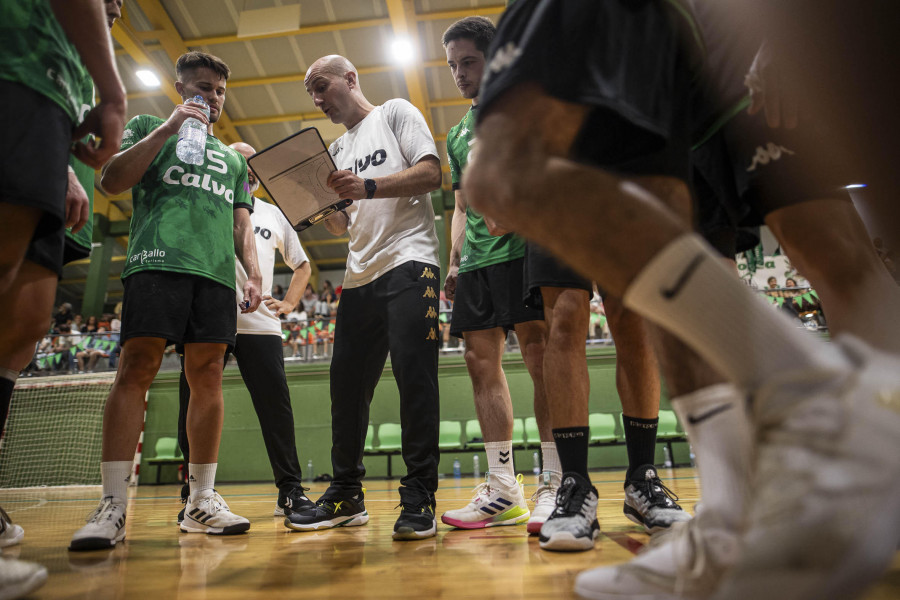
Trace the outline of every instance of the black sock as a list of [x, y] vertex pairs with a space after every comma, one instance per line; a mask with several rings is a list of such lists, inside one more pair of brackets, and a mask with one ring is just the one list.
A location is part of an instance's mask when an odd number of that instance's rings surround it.
[[4, 377], [0, 377], [0, 436], [2, 436], [9, 410], [11, 398], [15, 384], [15, 380], [10, 380]]
[[654, 465], [655, 457], [658, 418], [646, 419], [631, 417], [623, 414], [624, 429], [629, 465], [626, 474], [627, 481], [635, 469], [648, 464]]
[[556, 446], [562, 472], [575, 472], [590, 481], [587, 467], [588, 461], [588, 449], [590, 434], [588, 427], [571, 427], [551, 430]]

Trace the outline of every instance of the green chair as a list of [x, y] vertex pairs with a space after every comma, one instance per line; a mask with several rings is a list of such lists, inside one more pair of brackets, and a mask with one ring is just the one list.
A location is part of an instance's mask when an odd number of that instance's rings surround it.
[[480, 424], [477, 419], [467, 420], [465, 424], [465, 448], [470, 449], [484, 449], [483, 435], [481, 431]]
[[512, 446], [516, 448], [523, 448], [527, 447], [527, 443], [525, 435], [525, 421], [520, 418], [515, 418], [513, 421]]
[[155, 447], [155, 456], [147, 460], [148, 465], [156, 465], [156, 484], [161, 484], [161, 467], [167, 465], [180, 465], [183, 461], [177, 439], [170, 437], [162, 437], [157, 440]]
[[400, 424], [392, 423], [382, 423], [378, 429], [378, 437], [379, 443], [377, 447], [378, 452], [387, 456], [387, 477], [392, 479], [392, 456], [400, 453], [402, 446], [401, 440], [402, 440], [401, 428]]
[[616, 420], [614, 415], [610, 413], [593, 413], [589, 415], [590, 443], [598, 445], [601, 444], [613, 443], [617, 441], [616, 432]]
[[374, 427], [371, 423], [370, 425], [368, 425], [364, 448], [364, 452], [368, 453], [374, 451]]
[[524, 423], [526, 444], [535, 447], [540, 447], [541, 440], [538, 425], [535, 417], [532, 416], [525, 419]]
[[456, 421], [440, 421], [439, 444], [439, 449], [462, 449], [461, 437], [462, 429], [460, 422]]
[[657, 434], [657, 439], [679, 439], [684, 437], [683, 433], [679, 432], [676, 414], [671, 410], [659, 410], [659, 420]]

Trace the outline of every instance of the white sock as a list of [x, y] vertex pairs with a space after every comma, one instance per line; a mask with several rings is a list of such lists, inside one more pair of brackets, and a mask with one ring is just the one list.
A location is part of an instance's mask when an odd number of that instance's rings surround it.
[[101, 462], [102, 491], [103, 497], [112, 496], [118, 502], [127, 503], [127, 489], [132, 471], [133, 465], [133, 461], [109, 461], [107, 462]]
[[560, 485], [562, 475], [561, 466], [555, 442], [545, 442], [541, 441], [541, 451], [543, 472], [550, 472], [551, 478], [555, 485]]
[[689, 394], [672, 399], [672, 406], [684, 427], [695, 456], [702, 495], [702, 511], [715, 513], [719, 523], [733, 531], [738, 530], [750, 490], [751, 463], [753, 456], [753, 440], [752, 427], [748, 413], [746, 396], [732, 384], [720, 384], [701, 389]]
[[516, 482], [516, 477], [512, 452], [512, 440], [507, 441], [491, 442], [485, 442], [485, 450], [488, 461], [490, 477], [496, 478], [497, 482], [507, 487], [512, 487]]
[[765, 378], [784, 371], [813, 366], [826, 368], [847, 365], [846, 360], [833, 348], [798, 330], [788, 319], [747, 289], [696, 234], [685, 234], [673, 241], [653, 257], [627, 288], [623, 299], [626, 306], [676, 335], [727, 377], [738, 384], [753, 389]]
[[217, 463], [207, 463], [201, 464], [189, 463], [189, 485], [192, 499], [202, 496], [209, 495], [203, 492], [212, 491], [214, 487]]

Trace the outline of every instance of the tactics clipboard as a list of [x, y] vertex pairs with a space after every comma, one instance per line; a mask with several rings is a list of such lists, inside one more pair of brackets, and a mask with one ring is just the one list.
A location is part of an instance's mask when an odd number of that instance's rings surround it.
[[316, 127], [308, 127], [249, 157], [248, 163], [266, 191], [288, 220], [294, 229], [299, 232], [319, 222], [328, 216], [352, 204], [352, 199], [341, 199], [326, 183], [328, 176], [337, 169]]

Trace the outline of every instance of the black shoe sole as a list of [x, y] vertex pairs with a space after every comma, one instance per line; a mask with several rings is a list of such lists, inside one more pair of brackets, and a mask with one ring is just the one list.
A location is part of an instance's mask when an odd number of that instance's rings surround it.
[[117, 542], [106, 538], [83, 538], [79, 540], [73, 540], [68, 548], [69, 551], [76, 552], [107, 550], [114, 548]]

